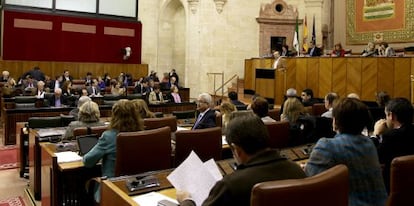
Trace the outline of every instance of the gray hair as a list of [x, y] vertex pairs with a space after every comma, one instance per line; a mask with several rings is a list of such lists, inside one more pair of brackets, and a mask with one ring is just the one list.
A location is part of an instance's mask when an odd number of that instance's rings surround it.
[[100, 117], [100, 113], [98, 104], [92, 101], [86, 101], [79, 109], [79, 114], [78, 112], [79, 120], [79, 121], [84, 122], [98, 122]]
[[93, 101], [92, 100], [90, 97], [86, 96], [81, 96], [78, 101], [78, 106], [79, 108], [85, 103], [89, 101]]
[[212, 98], [210, 94], [206, 93], [201, 93], [199, 96], [200, 99], [204, 101], [210, 106], [214, 105], [213, 104]]

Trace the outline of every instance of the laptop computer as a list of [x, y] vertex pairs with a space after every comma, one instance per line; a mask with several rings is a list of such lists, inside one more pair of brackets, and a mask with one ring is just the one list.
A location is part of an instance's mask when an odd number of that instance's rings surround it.
[[97, 134], [87, 134], [89, 135], [85, 135], [79, 136], [77, 138], [77, 142], [79, 150], [79, 154], [80, 156], [84, 156], [87, 153], [97, 144], [99, 138]]

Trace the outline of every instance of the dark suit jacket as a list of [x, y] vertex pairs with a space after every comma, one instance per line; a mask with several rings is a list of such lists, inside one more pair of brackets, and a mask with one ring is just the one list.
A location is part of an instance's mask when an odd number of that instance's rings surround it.
[[93, 91], [92, 86], [89, 86], [85, 89], [87, 89], [88, 95], [93, 95], [91, 94], [96, 95], [99, 93], [100, 93], [100, 88], [99, 87], [95, 87], [95, 93], [93, 93]]
[[199, 122], [197, 126], [192, 128], [193, 130], [196, 129], [201, 129], [215, 127], [216, 125], [216, 115], [214, 110], [210, 109], [203, 115], [203, 116], [201, 120]]
[[[50, 81], [50, 87], [48, 87], [52, 90], [50, 91], [53, 92], [55, 87], [56, 81], [57, 80], [54, 80]], [[62, 88], [63, 84], [63, 82], [60, 82], [59, 84], [59, 88]]]
[[[222, 180], [218, 181], [210, 191], [209, 195], [202, 205], [205, 206], [211, 206], [215, 205], [220, 206], [225, 205], [250, 206], [251, 191], [254, 185], [261, 182], [276, 180], [305, 178], [306, 176], [304, 172], [299, 165], [280, 156], [278, 151], [269, 149], [269, 150], [264, 151], [257, 154], [244, 165], [240, 165], [234, 173], [224, 176]], [[181, 206], [195, 205], [193, 201], [186, 200], [181, 203]]]
[[384, 164], [383, 174], [385, 183], [387, 190], [389, 190], [390, 176], [390, 168], [391, 162], [395, 157], [414, 154], [414, 126], [411, 124], [407, 125], [404, 125], [398, 129], [393, 129], [387, 132], [382, 135], [382, 141], [378, 147], [378, 152], [380, 163]]
[[314, 50], [312, 54], [311, 51], [312, 53], [312, 48], [309, 48], [308, 50], [308, 54], [313, 57], [316, 56], [321, 56], [322, 54], [322, 52], [320, 48], [318, 47], [314, 47]]
[[[55, 106], [55, 95], [53, 95], [48, 99], [49, 103], [49, 106]], [[65, 96], [63, 95], [61, 95], [60, 100], [62, 105], [67, 105], [67, 101]]]

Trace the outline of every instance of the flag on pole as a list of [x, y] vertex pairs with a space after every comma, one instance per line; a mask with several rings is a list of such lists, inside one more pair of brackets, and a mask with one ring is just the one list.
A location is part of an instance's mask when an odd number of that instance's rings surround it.
[[305, 14], [305, 17], [303, 29], [303, 44], [302, 46], [305, 53], [309, 52], [308, 51], [309, 46], [308, 45], [308, 39], [307, 41], [308, 35], [307, 21], [307, 17]]
[[313, 15], [313, 21], [312, 36], [312, 41], [315, 46], [316, 44], [316, 39], [315, 24], [315, 15]]
[[296, 26], [293, 42], [293, 46], [295, 49], [297, 53], [298, 56], [300, 52], [298, 34], [298, 17], [296, 17]]

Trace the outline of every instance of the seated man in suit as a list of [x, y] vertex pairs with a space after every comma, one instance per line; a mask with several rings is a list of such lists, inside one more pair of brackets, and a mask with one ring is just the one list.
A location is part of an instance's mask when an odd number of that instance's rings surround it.
[[[280, 156], [278, 150], [271, 149], [268, 144], [269, 135], [266, 127], [259, 117], [251, 113], [247, 113], [246, 115], [234, 117], [234, 115], [231, 116], [229, 124], [227, 126], [227, 132], [226, 139], [232, 151], [234, 157], [238, 165], [235, 172], [224, 177], [213, 186], [207, 199], [203, 202], [203, 206], [218, 205], [227, 205], [250, 206], [251, 192], [254, 185], [261, 182], [276, 180], [305, 178], [306, 176], [304, 172], [299, 165], [285, 158]], [[195, 205], [190, 196], [186, 191], [177, 191], [177, 198], [181, 206], [186, 206]]]
[[313, 98], [313, 93], [312, 89], [306, 88], [308, 89], [304, 89], [301, 94], [302, 102], [305, 107], [307, 106], [311, 106], [316, 103], [318, 103], [318, 100]]
[[228, 96], [230, 100], [230, 102], [236, 106], [240, 105], [243, 106], [247, 106], [244, 103], [238, 100], [238, 94], [234, 91], [230, 91], [228, 94]]
[[98, 87], [98, 83], [97, 79], [93, 79], [92, 82], [92, 84], [86, 88], [88, 92], [88, 95], [93, 97], [96, 96], [101, 96], [100, 92], [100, 88]]
[[319, 47], [318, 48], [312, 40], [310, 43], [310, 48], [308, 50], [308, 55], [311, 57], [317, 57], [322, 55], [322, 51]]
[[196, 108], [199, 113], [195, 123], [192, 128], [193, 130], [198, 129], [202, 129], [206, 128], [215, 127], [216, 125], [216, 120], [215, 122], [216, 117], [216, 113], [215, 112], [212, 108], [213, 104], [213, 101], [211, 95], [207, 93], [204, 93], [200, 94], [197, 100], [197, 108]]
[[54, 94], [50, 97], [49, 102], [49, 106], [58, 107], [62, 107], [66, 105], [67, 104], [65, 96], [62, 95], [62, 90], [60, 88], [56, 88], [58, 89], [55, 89]]
[[386, 119], [381, 119], [377, 121], [374, 127], [374, 134], [376, 136], [372, 139], [378, 144], [378, 152], [380, 163], [384, 164], [383, 175], [385, 184], [388, 191], [389, 191], [390, 175], [390, 166], [392, 161], [395, 157], [414, 154], [414, 127], [412, 123], [413, 121], [413, 107], [410, 102], [410, 101], [404, 98], [396, 98], [390, 100], [385, 107]]

